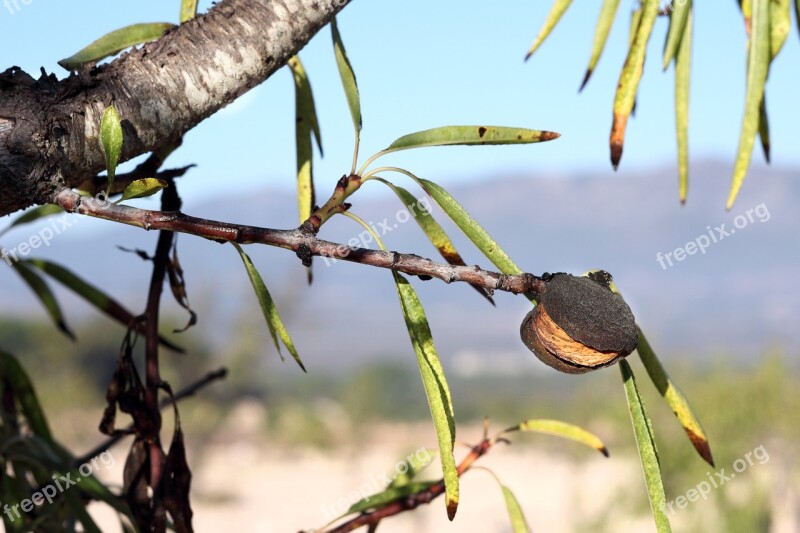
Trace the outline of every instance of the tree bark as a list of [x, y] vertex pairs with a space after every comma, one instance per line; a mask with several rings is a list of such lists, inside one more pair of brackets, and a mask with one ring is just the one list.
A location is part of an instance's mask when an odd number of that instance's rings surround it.
[[120, 162], [176, 142], [184, 134], [212, 114], [268, 78], [281, 67], [351, 0], [222, 0], [208, 12], [168, 32], [160, 39], [124, 54], [113, 62], [96, 68], [86, 68], [61, 81], [43, 71], [38, 81], [15, 66], [0, 74], [0, 217], [35, 204], [51, 202], [56, 194], [66, 187], [74, 187], [106, 168], [98, 137], [103, 110], [113, 102], [123, 118], [124, 144]]

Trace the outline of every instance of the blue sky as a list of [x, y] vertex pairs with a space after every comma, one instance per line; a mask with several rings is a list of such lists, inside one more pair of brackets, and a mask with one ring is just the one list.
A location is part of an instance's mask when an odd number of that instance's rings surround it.
[[[480, 123], [554, 130], [564, 135], [556, 141], [534, 146], [447, 148], [403, 152], [385, 160], [447, 184], [511, 170], [554, 175], [596, 170], [612, 177], [607, 144], [614, 90], [624, 57], [631, 1], [623, 2], [606, 49], [593, 78], [582, 94], [576, 92], [585, 70], [600, 2], [576, 2], [537, 54], [527, 64], [522, 61], [550, 6], [550, 2], [473, 2], [405, 0], [361, 1], [352, 2], [339, 17], [340, 28], [359, 82], [364, 120], [361, 161], [405, 133], [440, 125]], [[180, 189], [188, 200], [204, 200], [230, 188], [254, 190], [266, 185], [292, 188], [294, 178], [293, 89], [290, 74], [285, 69], [187, 135], [182, 150], [171, 158], [170, 164], [198, 163]], [[108, 31], [136, 22], [177, 20], [178, 0], [137, 2], [18, 0], [19, 10], [0, 7], [0, 57], [4, 66], [18, 65], [35, 75], [41, 66], [62, 76], [67, 73], [55, 63]], [[744, 99], [745, 36], [736, 2], [697, 2], [694, 62], [691, 94], [690, 157], [715, 156], [733, 164]], [[620, 173], [634, 173], [674, 161], [673, 72], [661, 73], [660, 57], [668, 20], [657, 22], [640, 91], [636, 118], [630, 123]], [[316, 164], [319, 195], [325, 195], [339, 176], [348, 171], [352, 155], [352, 128], [331, 51], [330, 32], [326, 27], [301, 53], [316, 95], [326, 156]], [[795, 104], [800, 78], [798, 37], [794, 24], [786, 46], [775, 62], [767, 88], [775, 165], [800, 165], [796, 141], [800, 122], [800, 107]], [[758, 147], [753, 162], [763, 160]], [[211, 2], [200, 2], [204, 11]]]

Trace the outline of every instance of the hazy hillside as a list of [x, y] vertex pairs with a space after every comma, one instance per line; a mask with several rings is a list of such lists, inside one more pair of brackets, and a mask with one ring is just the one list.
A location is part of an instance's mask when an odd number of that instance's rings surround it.
[[[800, 311], [798, 268], [800, 261], [800, 216], [795, 206], [800, 194], [797, 169], [755, 168], [735, 208], [729, 214], [722, 209], [730, 173], [729, 166], [708, 162], [694, 166], [688, 205], [678, 205], [674, 170], [669, 168], [601, 174], [543, 176], [535, 170], [504, 173], [459, 185], [451, 179], [442, 181], [524, 269], [535, 273], [561, 271], [579, 273], [594, 267], [611, 271], [639, 320], [662, 355], [693, 353], [700, 362], [722, 351], [746, 357], [770, 347], [787, 346], [800, 341], [800, 331], [795, 327]], [[306, 286], [304, 269], [291, 253], [252, 246], [249, 251], [276, 298], [308, 367], [334, 367], [359, 358], [405, 355], [410, 349], [388, 272], [340, 262], [329, 266], [317, 259], [313, 287]], [[436, 280], [415, 284], [428, 311], [434, 335], [444, 359], [460, 361], [452, 367], [465, 373], [541, 371], [518, 339], [518, 326], [529, 305], [520, 297], [498, 294], [494, 309], [467, 287], [448, 287]], [[200, 313], [201, 326], [190, 333], [220, 347], [242, 334], [259, 336], [253, 341], [269, 353], [268, 334], [234, 248], [187, 236], [179, 237], [179, 247], [191, 301]], [[82, 218], [37, 255], [53, 258], [75, 269], [137, 310], [142, 309], [149, 270], [148, 264], [115, 248], [118, 244], [152, 251], [156, 234]], [[296, 225], [295, 202], [289, 192], [265, 190], [261, 193], [234, 194], [207, 203], [184, 205], [185, 211], [198, 216], [275, 227]], [[397, 223], [400, 203], [373, 183], [364, 198], [355, 197], [354, 212], [377, 225], [387, 217], [392, 231], [384, 237], [389, 248], [435, 257], [435, 252], [413, 222]], [[3, 273], [0, 313], [39, 314], [38, 304], [14, 275]], [[712, 233], [722, 223], [730, 235], [671, 265], [656, 258]], [[361, 232], [350, 220], [334, 220], [322, 232], [324, 238], [345, 241]], [[467, 261], [489, 267], [452, 225], [446, 224]], [[2, 245], [8, 249], [27, 239], [36, 228], [27, 227], [2, 236]], [[327, 195], [331, 186], [319, 181], [319, 196]], [[81, 315], [91, 310], [81, 303], [76, 309]], [[141, 204], [156, 207], [155, 199]]]

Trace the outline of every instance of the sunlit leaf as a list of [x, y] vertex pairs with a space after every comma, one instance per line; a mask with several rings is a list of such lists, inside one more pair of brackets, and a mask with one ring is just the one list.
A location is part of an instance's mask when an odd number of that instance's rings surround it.
[[170, 23], [142, 23], [128, 26], [111, 32], [103, 36], [75, 54], [58, 62], [66, 70], [75, 70], [82, 64], [103, 59], [113, 55], [129, 47], [157, 39], [175, 25]]
[[362, 124], [362, 120], [359, 93], [355, 76], [340, 35], [335, 17], [331, 24], [335, 58], [345, 93], [354, 126], [357, 132], [361, 130]]
[[501, 488], [511, 524], [513, 533], [529, 533], [531, 530], [524, 516], [524, 514], [517, 499], [511, 490], [507, 486], [500, 484]]
[[685, 203], [688, 191], [688, 137], [690, 73], [691, 69], [691, 52], [693, 25], [691, 10], [689, 11], [677, 52], [675, 76], [675, 104], [679, 181], [679, 198], [681, 203]]
[[425, 147], [461, 145], [488, 145], [523, 144], [543, 142], [559, 138], [560, 134], [553, 132], [509, 127], [487, 126], [473, 125], [475, 126], [445, 126], [417, 132], [400, 137], [381, 153], [384, 154], [407, 149]]
[[119, 202], [131, 199], [147, 197], [152, 195], [167, 187], [168, 185], [166, 181], [154, 178], [144, 178], [132, 182], [124, 190]]
[[667, 533], [672, 531], [666, 511], [666, 502], [659, 459], [656, 449], [650, 421], [639, 393], [631, 367], [626, 360], [620, 359], [619, 366], [624, 384], [627, 400], [645, 479], [652, 512], [654, 517], [656, 528], [659, 533]]
[[708, 439], [699, 419], [693, 411], [687, 399], [674, 383], [652, 349], [644, 334], [640, 329], [637, 351], [652, 381], [673, 412], [700, 456], [713, 467], [714, 465], [712, 454]]
[[759, 111], [764, 94], [764, 89], [768, 73], [770, 52], [769, 9], [770, 0], [752, 0], [751, 34], [748, 45], [747, 82], [744, 113], [736, 160], [729, 197], [726, 206], [727, 210], [732, 208], [744, 180], [751, 158], [754, 143], [759, 124]]
[[589, 63], [585, 76], [579, 90], [583, 90], [590, 78], [601, 56], [614, 21], [620, 0], [604, 0], [596, 26]]
[[[40, 259], [29, 259], [24, 263], [37, 268], [69, 289], [106, 315], [114, 319], [127, 328], [133, 326], [135, 330], [144, 333], [143, 327], [133, 314], [125, 308], [118, 302], [94, 286], [90, 284], [67, 269], [55, 263]], [[184, 352], [181, 348], [162, 337], [159, 337], [160, 344], [176, 352]]]
[[28, 210], [14, 220], [5, 228], [0, 231], [0, 236], [1, 236], [13, 228], [25, 224], [34, 222], [42, 218], [61, 213], [66, 212], [59, 206], [51, 204], [45, 204]]
[[578, 426], [557, 420], [537, 419], [532, 419], [506, 429], [505, 432], [519, 431], [526, 432], [534, 432], [552, 435], [575, 441], [585, 445], [598, 451], [608, 458], [608, 451], [601, 439], [592, 433]]
[[781, 50], [785, 42], [790, 30], [791, 21], [790, 8], [790, 0], [770, 0], [769, 5], [770, 50], [770, 61], [774, 60]]
[[554, 0], [553, 5], [540, 31], [526, 55], [526, 60], [536, 51], [559, 21], [572, 2], [572, 0]]
[[66, 323], [59, 305], [52, 291], [44, 280], [23, 261], [17, 261], [11, 265], [14, 269], [30, 287], [39, 299], [58, 328], [69, 337], [74, 340], [75, 336]]
[[680, 1], [675, 1], [671, 2], [670, 24], [665, 44], [663, 59], [663, 69], [666, 70], [670, 62], [678, 53], [679, 46], [684, 38], [685, 29], [689, 15], [692, 9], [692, 0], [684, 0]]
[[115, 177], [116, 168], [120, 157], [123, 141], [123, 135], [120, 116], [115, 106], [111, 105], [104, 110], [101, 122], [100, 135], [101, 148], [105, 156], [108, 175], [108, 181], [107, 190], [111, 190]]
[[269, 330], [278, 353], [282, 356], [280, 347], [280, 343], [283, 343], [302, 370], [307, 372], [294, 345], [292, 340], [287, 331], [270, 294], [262, 278], [249, 257], [243, 250], [239, 244], [231, 242], [239, 253], [243, 262], [260, 305]]
[[451, 395], [433, 340], [424, 310], [413, 288], [403, 276], [393, 271], [404, 318], [416, 356], [434, 424], [437, 436], [445, 486], [446, 509], [450, 520], [454, 518], [459, 500], [459, 479], [453, 451], [456, 430]]
[[432, 463], [433, 459], [437, 453], [436, 450], [426, 450], [424, 458], [420, 459], [416, 453], [410, 455], [401, 462], [405, 465], [405, 472], [401, 472], [389, 483], [388, 487], [398, 487], [406, 485], [412, 482], [419, 473], [427, 468]]
[[180, 22], [183, 23], [192, 19], [196, 16], [197, 10], [198, 0], [181, 0], [180, 17]]
[[610, 137], [611, 164], [616, 170], [622, 157], [625, 132], [629, 117], [633, 109], [639, 84], [643, 70], [646, 50], [659, 9], [659, 0], [643, 0], [641, 5], [642, 15], [619, 79], [613, 107], [613, 122]]
[[[466, 264], [445, 231], [433, 217], [429, 211], [423, 208], [417, 208], [421, 203], [407, 190], [381, 178], [374, 178], [388, 186], [395, 192], [429, 240], [447, 262], [452, 265], [462, 266]], [[481, 287], [472, 286], [485, 297], [494, 305], [494, 301], [489, 293]]]

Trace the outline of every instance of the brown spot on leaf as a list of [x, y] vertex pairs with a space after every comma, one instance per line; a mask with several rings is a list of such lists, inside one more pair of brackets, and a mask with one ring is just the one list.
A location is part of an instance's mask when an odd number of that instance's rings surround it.
[[711, 452], [710, 446], [706, 438], [687, 428], [684, 428], [694, 447], [703, 460], [713, 467], [715, 466]]
[[486, 127], [485, 127], [482, 126], [478, 128], [478, 133], [480, 138], [483, 138], [487, 131], [488, 131]]

